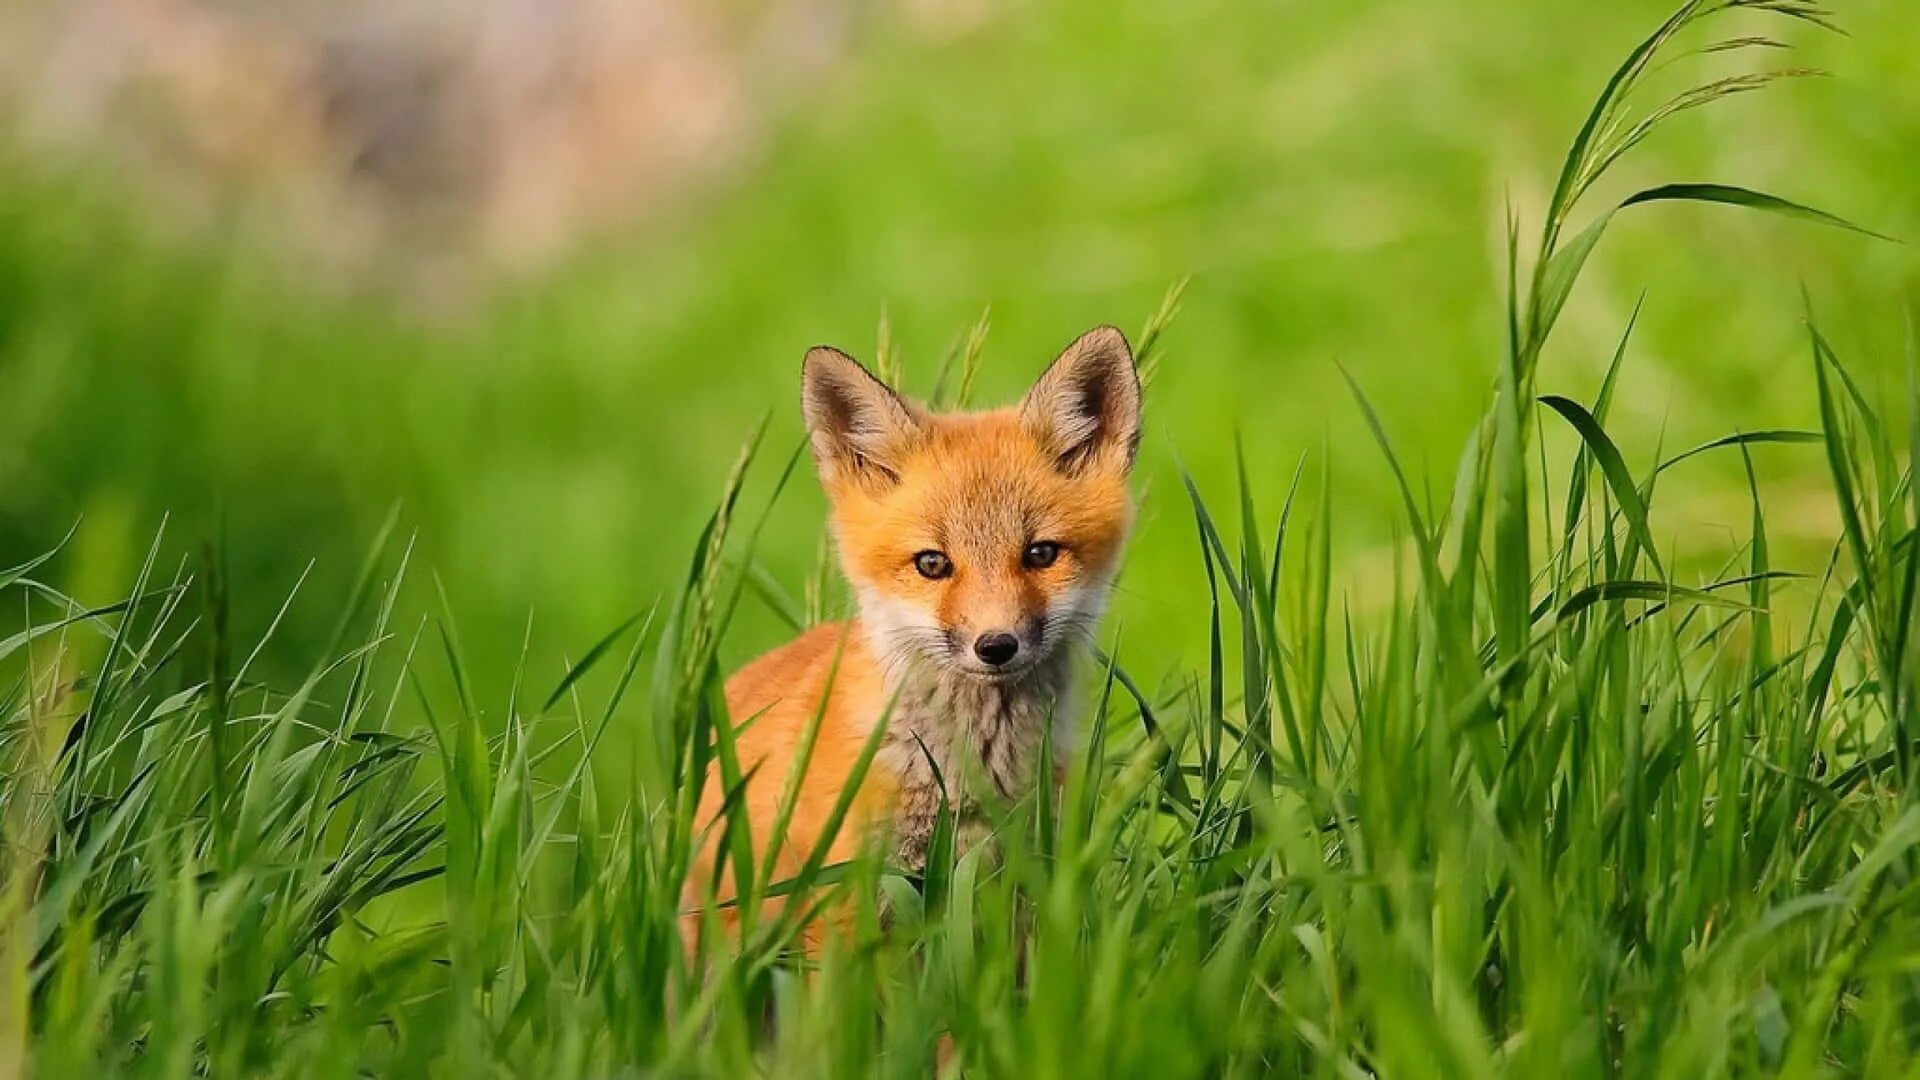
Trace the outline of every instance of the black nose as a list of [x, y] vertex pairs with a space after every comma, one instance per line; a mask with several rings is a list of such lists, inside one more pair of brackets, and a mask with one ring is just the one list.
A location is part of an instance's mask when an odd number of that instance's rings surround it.
[[989, 665], [1000, 666], [1013, 659], [1019, 650], [1019, 642], [1014, 635], [1004, 632], [991, 632], [980, 636], [975, 642], [974, 650], [979, 659]]

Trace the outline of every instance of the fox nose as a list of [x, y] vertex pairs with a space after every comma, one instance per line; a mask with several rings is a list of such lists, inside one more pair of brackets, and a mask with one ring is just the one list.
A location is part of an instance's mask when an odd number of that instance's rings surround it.
[[1013, 659], [1019, 650], [1019, 642], [1015, 636], [1006, 632], [990, 632], [979, 636], [974, 645], [974, 650], [979, 659], [989, 665], [999, 667]]

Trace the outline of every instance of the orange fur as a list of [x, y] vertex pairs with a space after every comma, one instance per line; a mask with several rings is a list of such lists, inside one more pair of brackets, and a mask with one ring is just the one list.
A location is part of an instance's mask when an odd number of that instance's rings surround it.
[[[1035, 776], [1040, 739], [1064, 739], [1072, 655], [1093, 629], [1120, 558], [1132, 512], [1127, 480], [1138, 435], [1139, 388], [1124, 337], [1103, 327], [1071, 344], [1019, 406], [983, 412], [937, 415], [895, 394], [845, 355], [821, 348], [810, 352], [803, 377], [807, 418], [843, 569], [861, 605], [861, 618], [813, 628], [741, 669], [725, 686], [745, 788], [740, 800], [759, 864], [768, 843], [781, 843], [774, 879], [792, 876], [817, 844], [877, 722], [887, 721], [880, 748], [827, 852], [829, 864], [852, 858], [867, 844], [884, 844], [896, 861], [916, 870], [942, 786], [964, 827], [984, 799], [1013, 797], [1058, 779]], [[720, 829], [710, 827], [726, 801], [716, 763], [701, 795], [697, 824], [707, 830], [687, 883], [687, 904], [733, 900], [735, 887], [727, 867], [713, 877]], [[802, 740], [817, 713], [821, 724], [783, 837], [770, 837]], [[812, 950], [847, 921], [841, 905], [802, 936]], [[993, 635], [1013, 640], [1013, 655], [998, 660], [980, 643]], [[739, 914], [730, 907], [719, 912], [724, 927], [737, 928]], [[941, 557], [932, 576], [920, 559], [931, 552]]]
[[[751, 661], [726, 682], [728, 711], [738, 725], [735, 748], [746, 784], [742, 802], [754, 845], [757, 870], [786, 785], [786, 772], [826, 693], [824, 713], [773, 872], [776, 881], [796, 874], [824, 831], [883, 707], [886, 693], [879, 673], [853, 623], [816, 625], [792, 641]], [[870, 769], [847, 818], [828, 849], [828, 865], [853, 858], [884, 814], [890, 787], [885, 771]], [[725, 798], [716, 762], [704, 787], [696, 819], [703, 828], [716, 820]], [[711, 829], [695, 860], [695, 882], [704, 887], [713, 868], [718, 829]], [[713, 899], [730, 902], [736, 895], [730, 868], [724, 868]], [[738, 913], [728, 906], [718, 910], [723, 927], [737, 928]], [[816, 948], [822, 939], [821, 928], [810, 926], [804, 940]], [[690, 882], [688, 899], [698, 902], [703, 891]], [[768, 915], [780, 910], [782, 899], [768, 900]]]

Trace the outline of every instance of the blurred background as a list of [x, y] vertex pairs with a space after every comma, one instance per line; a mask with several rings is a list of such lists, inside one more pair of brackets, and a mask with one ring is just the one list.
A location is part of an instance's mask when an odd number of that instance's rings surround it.
[[[1357, 614], [1389, 597], [1401, 539], [1391, 478], [1338, 373], [1343, 364], [1371, 396], [1415, 481], [1441, 504], [1502, 350], [1505, 222], [1510, 207], [1531, 239], [1566, 146], [1614, 65], [1668, 13], [1670, 0], [1551, 5], [1514, 0], [1077, 0], [1025, 5], [999, 0], [331, 0], [16, 0], [0, 9], [0, 565], [24, 561], [78, 527], [51, 578], [92, 603], [119, 595], [165, 519], [169, 561], [217, 538], [227, 551], [239, 638], [260, 632], [311, 560], [312, 572], [264, 663], [303, 672], [338, 618], [341, 595], [392, 508], [415, 541], [413, 608], [434, 608], [439, 578], [485, 701], [502, 701], [531, 618], [535, 680], [676, 585], [733, 458], [763, 417], [771, 423], [743, 505], [756, 514], [800, 436], [796, 372], [805, 346], [831, 341], [870, 361], [885, 322], [912, 391], [926, 393], [945, 353], [990, 308], [977, 398], [1010, 401], [1079, 330], [1106, 321], [1136, 333], [1173, 281], [1192, 278], [1148, 398], [1141, 525], [1113, 612], [1133, 669], [1149, 680], [1203, 661], [1207, 612], [1180, 468], [1228, 507], [1238, 436], [1267, 529], [1303, 456], [1307, 491], [1333, 485], [1337, 589]], [[1902, 394], [1913, 249], [1807, 224], [1706, 206], [1654, 206], [1622, 216], [1601, 246], [1549, 349], [1541, 389], [1589, 401], [1637, 297], [1646, 297], [1610, 425], [1633, 467], [1730, 431], [1815, 425], [1801, 288], [1870, 394]], [[1834, 11], [1846, 35], [1765, 19], [1793, 49], [1691, 54], [1662, 75], [1674, 88], [1767, 65], [1830, 71], [1679, 118], [1639, 151], [1601, 197], [1673, 180], [1739, 183], [1819, 206], [1897, 238], [1920, 238], [1920, 23], [1909, 0], [1861, 0]], [[1713, 572], [1749, 518], [1737, 458], [1674, 470], [1655, 515], [1684, 575]], [[1836, 529], [1815, 449], [1757, 448], [1778, 563], [1817, 568]], [[778, 501], [757, 557], [796, 596], [820, 560], [822, 502], [804, 470]], [[750, 600], [723, 655], [735, 663], [788, 632]], [[1550, 453], [1570, 445], [1551, 420]]]

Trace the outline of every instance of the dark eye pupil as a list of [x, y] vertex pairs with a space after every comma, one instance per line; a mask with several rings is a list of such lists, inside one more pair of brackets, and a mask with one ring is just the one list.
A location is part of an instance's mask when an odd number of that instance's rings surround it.
[[931, 579], [943, 578], [951, 572], [951, 563], [943, 553], [936, 551], [922, 551], [915, 556], [914, 563], [917, 570], [922, 576]]
[[1029, 568], [1042, 569], [1052, 565], [1057, 556], [1058, 550], [1057, 545], [1050, 542], [1039, 542], [1029, 546], [1024, 555], [1024, 561]]

